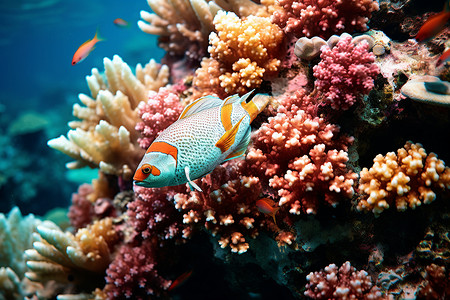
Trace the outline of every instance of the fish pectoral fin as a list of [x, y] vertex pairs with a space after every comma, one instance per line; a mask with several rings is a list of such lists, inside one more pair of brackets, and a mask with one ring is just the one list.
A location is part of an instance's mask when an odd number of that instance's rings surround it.
[[178, 120], [183, 119], [190, 116], [207, 109], [220, 106], [224, 103], [223, 102], [220, 98], [212, 96], [205, 96], [200, 98], [199, 98], [190, 104], [185, 107], [185, 108], [179, 117]]
[[240, 125], [245, 116], [244, 116], [229, 130], [224, 133], [224, 134], [215, 145], [217, 147], [221, 150], [222, 154], [223, 153], [230, 149], [230, 147], [234, 144], [236, 135], [238, 131]]
[[225, 158], [224, 162], [232, 159], [237, 158], [243, 155], [246, 151], [248, 147], [249, 141], [250, 143], [251, 133], [251, 127], [249, 126], [243, 138], [240, 143], [236, 146], [236, 149], [232, 152]]
[[194, 182], [190, 179], [189, 171], [190, 172], [189, 166], [186, 166], [185, 169], [185, 174], [188, 181], [188, 184], [192, 192], [194, 189], [200, 192], [203, 192], [201, 188]]

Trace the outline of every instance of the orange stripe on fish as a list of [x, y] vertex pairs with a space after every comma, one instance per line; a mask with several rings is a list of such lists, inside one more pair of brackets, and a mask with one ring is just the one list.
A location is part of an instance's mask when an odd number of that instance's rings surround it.
[[222, 105], [221, 114], [221, 121], [226, 131], [230, 130], [233, 126], [232, 125], [231, 118], [232, 108], [232, 104], [227, 104], [223, 106]]
[[242, 106], [247, 112], [250, 116], [251, 120], [250, 122], [251, 122], [255, 119], [259, 112], [259, 110], [258, 108], [253, 101], [251, 101], [247, 103], [243, 102], [241, 104]]
[[159, 152], [170, 155], [177, 161], [178, 152], [177, 148], [165, 142], [155, 142], [150, 145], [151, 146], [147, 149], [146, 153], [155, 152]]
[[245, 117], [242, 117], [239, 122], [238, 122], [229, 130], [223, 135], [215, 145], [217, 147], [221, 150], [222, 153], [226, 152], [234, 143], [236, 134], [238, 131], [239, 126], [244, 118]]

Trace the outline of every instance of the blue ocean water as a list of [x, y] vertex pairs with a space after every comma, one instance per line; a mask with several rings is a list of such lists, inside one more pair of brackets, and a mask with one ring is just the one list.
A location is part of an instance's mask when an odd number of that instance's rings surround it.
[[[67, 122], [74, 119], [71, 114], [73, 104], [79, 102], [76, 98], [79, 92], [90, 94], [84, 77], [90, 74], [93, 67], [103, 70], [103, 58], [119, 54], [132, 68], [138, 63], [145, 64], [151, 58], [158, 60], [162, 57], [163, 51], [157, 47], [156, 36], [151, 36], [140, 31], [136, 26], [140, 10], [149, 8], [146, 1], [60, 1], [56, 0], [34, 1], [20, 1], [9, 0], [0, 2], [0, 68], [2, 72], [0, 83], [0, 166], [0, 212], [8, 212], [13, 205], [19, 205], [23, 213], [33, 212], [39, 214], [55, 206], [67, 206], [70, 200], [70, 194], [75, 191], [79, 180], [90, 181], [83, 173], [68, 173], [63, 165], [70, 159], [46, 146], [47, 140], [66, 133], [68, 129]], [[44, 129], [31, 133], [11, 134], [10, 125], [27, 111], [49, 121]], [[95, 50], [83, 61], [73, 67], [71, 64], [73, 55], [80, 45], [93, 37], [97, 29], [104, 41], [98, 43]], [[121, 18], [129, 22], [129, 27], [118, 27], [112, 22], [117, 18]]]

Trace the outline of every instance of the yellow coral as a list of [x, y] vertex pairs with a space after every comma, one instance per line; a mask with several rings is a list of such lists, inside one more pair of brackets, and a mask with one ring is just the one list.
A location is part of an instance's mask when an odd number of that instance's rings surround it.
[[360, 173], [360, 183], [359, 187], [362, 197], [357, 206], [358, 211], [371, 211], [377, 215], [395, 203], [396, 208], [400, 211], [404, 211], [409, 207], [413, 209], [419, 206], [423, 203], [427, 204], [435, 200], [436, 196], [435, 191], [437, 190], [450, 189], [450, 168], [446, 167], [443, 161], [438, 159], [435, 153], [427, 154], [420, 143], [414, 144], [408, 141], [403, 148], [398, 149], [397, 154], [390, 152], [383, 156], [379, 154], [375, 157], [373, 166], [369, 169], [363, 168]]
[[210, 38], [210, 45], [208, 50], [214, 60], [218, 61], [221, 68], [229, 71], [219, 77], [220, 84], [227, 94], [238, 93], [242, 94], [248, 90], [259, 86], [264, 78], [270, 77], [277, 71], [280, 65], [280, 60], [276, 58], [280, 53], [280, 45], [283, 40], [283, 31], [276, 25], [271, 23], [269, 19], [264, 17], [250, 16], [241, 20], [235, 13], [219, 11], [214, 19], [214, 23], [217, 33], [211, 33]]
[[155, 90], [168, 83], [168, 66], [159, 67], [154, 61], [150, 61], [144, 68], [139, 64], [136, 68], [136, 76], [133, 75], [130, 68], [117, 54], [112, 61], [106, 58], [104, 60], [106, 82], [96, 69], [92, 69], [92, 75], [86, 78], [91, 92], [92, 98], [84, 94], [79, 94], [79, 99], [85, 106], [77, 104], [73, 105], [73, 115], [82, 121], [73, 121], [68, 124], [73, 129], [67, 133], [68, 139], [64, 136], [50, 140], [47, 145], [77, 160], [66, 165], [72, 169], [88, 166], [94, 168], [99, 167], [104, 173], [121, 176], [128, 181], [131, 177], [144, 152], [137, 143], [138, 134], [134, 128], [139, 119], [136, 109], [139, 102], [147, 99], [148, 90]]
[[39, 241], [33, 242], [33, 249], [25, 250], [25, 255], [27, 259], [27, 265], [30, 271], [24, 274], [29, 280], [43, 282], [50, 280], [54, 280], [62, 282], [75, 282], [89, 287], [93, 286], [102, 280], [105, 271], [111, 260], [111, 251], [113, 247], [118, 240], [117, 234], [113, 227], [111, 218], [105, 218], [85, 228], [79, 229], [75, 236], [69, 232], [64, 232], [52, 222], [46, 221], [39, 225], [37, 229], [39, 235], [35, 238]]

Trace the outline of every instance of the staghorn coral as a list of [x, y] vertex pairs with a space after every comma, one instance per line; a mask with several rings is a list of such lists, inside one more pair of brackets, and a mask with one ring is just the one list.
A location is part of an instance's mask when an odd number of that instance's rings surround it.
[[375, 215], [379, 215], [383, 211], [393, 205], [400, 211], [404, 211], [409, 207], [413, 209], [422, 204], [428, 204], [435, 200], [436, 196], [435, 191], [449, 189], [450, 187], [450, 168], [446, 167], [442, 160], [437, 159], [437, 155], [433, 153], [427, 154], [421, 144], [414, 144], [408, 141], [403, 148], [397, 149], [397, 154], [390, 152], [384, 156], [380, 154], [374, 158], [374, 165], [369, 169], [363, 168], [360, 173], [360, 180], [359, 189], [361, 196], [357, 206], [358, 211], [372, 211]]
[[[280, 51], [283, 40], [283, 32], [267, 18], [254, 16], [250, 16], [244, 19], [240, 19], [236, 14], [229, 12], [219, 11], [214, 19], [214, 23], [217, 33], [212, 32], [209, 39], [210, 45], [208, 49], [212, 59], [218, 61], [218, 66], [224, 73], [219, 76], [220, 88], [211, 86], [219, 82], [213, 80], [207, 83], [212, 87], [209, 89], [219, 91], [223, 89], [225, 93], [230, 95], [235, 93], [242, 94], [250, 89], [258, 87], [264, 79], [274, 75], [278, 71], [280, 64], [279, 56], [281, 55]], [[202, 64], [202, 68], [209, 68], [211, 62], [206, 61]], [[197, 70], [198, 76], [208, 71]], [[194, 83], [199, 81], [194, 79]], [[215, 73], [217, 70], [211, 70]]]
[[320, 1], [310, 0], [277, 0], [276, 3], [279, 7], [273, 14], [272, 21], [280, 26], [286, 33], [291, 34], [297, 37], [305, 36], [310, 37], [316, 35], [326, 39], [335, 33], [339, 34], [343, 32], [362, 31], [367, 31], [367, 23], [373, 12], [379, 9], [377, 1], [369, 0], [342, 0], [338, 1], [332, 0], [324, 0]]
[[79, 229], [75, 235], [68, 232], [63, 232], [52, 222], [46, 221], [37, 227], [38, 234], [36, 238], [37, 241], [33, 243], [33, 249], [26, 250], [25, 254], [29, 271], [24, 275], [32, 281], [46, 282], [50, 280], [54, 280], [65, 283], [73, 282], [77, 284], [79, 288], [91, 290], [101, 283], [104, 272], [111, 261], [111, 253], [115, 244], [118, 242], [118, 233], [114, 229], [111, 218], [105, 218], [85, 228]]
[[136, 109], [140, 101], [147, 99], [148, 90], [157, 89], [167, 83], [168, 69], [164, 66], [160, 68], [154, 61], [150, 61], [145, 67], [138, 65], [136, 69], [136, 76], [133, 75], [130, 68], [117, 54], [112, 61], [106, 58], [104, 59], [106, 83], [96, 68], [92, 69], [92, 75], [86, 78], [93, 98], [83, 94], [79, 94], [79, 99], [86, 107], [75, 104], [73, 108], [73, 115], [82, 120], [69, 122], [69, 126], [73, 129], [68, 132], [67, 137], [61, 136], [48, 142], [49, 146], [77, 160], [66, 165], [70, 169], [88, 166], [94, 168], [99, 167], [104, 173], [117, 175], [129, 180], [143, 153], [137, 142], [138, 134], [134, 129], [139, 119]]
[[138, 105], [138, 113], [142, 121], [136, 124], [136, 130], [141, 133], [142, 137], [138, 138], [138, 142], [141, 148], [147, 149], [153, 141], [164, 129], [177, 120], [183, 109], [179, 97], [165, 88], [161, 88], [158, 92], [150, 91], [147, 103], [144, 101]]
[[262, 223], [262, 217], [258, 211], [256, 205], [256, 201], [260, 198], [261, 190], [261, 185], [258, 178], [253, 176], [242, 176], [241, 163], [235, 161], [231, 161], [224, 166], [219, 166], [210, 174], [199, 180], [199, 186], [204, 192], [192, 191], [188, 194], [179, 193], [175, 195], [174, 199], [176, 208], [183, 213], [183, 223], [193, 226], [196, 224], [202, 225], [215, 236], [219, 236], [219, 243], [222, 248], [230, 247], [232, 252], [241, 254], [247, 251], [249, 247], [246, 237], [250, 237], [255, 238], [258, 234], [257, 224]]
[[374, 86], [374, 80], [380, 71], [378, 66], [374, 63], [375, 57], [372, 53], [368, 52], [369, 48], [369, 44], [364, 40], [355, 46], [352, 42], [351, 36], [345, 36], [339, 40], [335, 47], [331, 49], [327, 46], [322, 46], [321, 61], [318, 65], [313, 67], [314, 75], [316, 79], [315, 86], [319, 92], [322, 92], [327, 102], [331, 103], [332, 108], [338, 110], [347, 110], [359, 100], [361, 96], [369, 93]]
[[381, 299], [388, 299], [382, 295], [382, 294], [378, 287], [372, 285], [372, 280], [365, 270], [358, 271], [347, 261], [339, 268], [334, 264], [329, 265], [319, 272], [311, 272], [306, 278], [309, 282], [306, 286], [307, 290], [303, 293], [309, 297], [315, 299], [364, 299], [368, 300]]
[[169, 288], [171, 281], [163, 278], [158, 274], [157, 267], [158, 263], [155, 256], [155, 247], [148, 240], [138, 247], [134, 247], [130, 245], [122, 245], [118, 253], [113, 261], [109, 266], [106, 272], [107, 273], [106, 280], [107, 283], [103, 291], [106, 295], [106, 299], [123, 299], [127, 298], [138, 299], [149, 299], [149, 297], [156, 297], [160, 296]]
[[316, 213], [319, 205], [322, 201], [333, 206], [337, 205], [341, 198], [348, 198], [354, 195], [353, 185], [357, 177], [355, 173], [347, 169], [346, 164], [348, 160], [347, 149], [354, 139], [346, 136], [338, 136], [339, 126], [326, 123], [323, 118], [313, 117], [293, 104], [288, 108], [281, 105], [278, 109], [278, 114], [274, 117], [269, 118], [253, 136], [253, 144], [246, 157], [253, 174], [259, 176], [264, 187], [265, 180], [269, 180], [269, 186], [274, 189], [279, 198], [279, 206], [288, 208], [289, 212], [293, 214], [308, 213]]
[[208, 43], [208, 36], [214, 30], [213, 19], [219, 10], [233, 11], [240, 16], [247, 16], [254, 14], [265, 17], [269, 16], [268, 9], [271, 1], [260, 1], [268, 5], [258, 4], [249, 0], [241, 1], [227, 1], [183, 0], [175, 1], [147, 0], [148, 4], [154, 13], [149, 13], [145, 11], [141, 11], [141, 18], [145, 21], [139, 21], [138, 26], [144, 32], [159, 36], [159, 46], [166, 51], [172, 56], [181, 56], [185, 55], [191, 60], [198, 61], [205, 55]]

